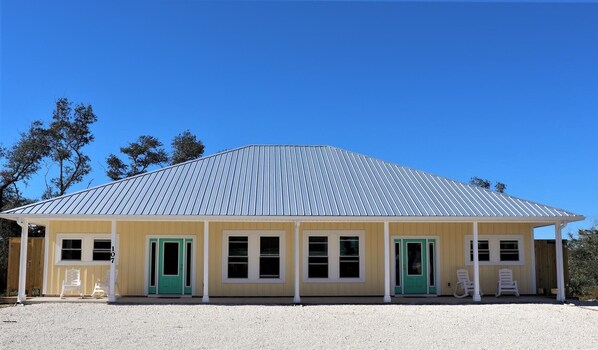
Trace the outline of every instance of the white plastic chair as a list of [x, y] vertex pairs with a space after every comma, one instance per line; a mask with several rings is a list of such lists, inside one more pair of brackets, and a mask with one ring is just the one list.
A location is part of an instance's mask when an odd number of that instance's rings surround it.
[[[474, 283], [469, 278], [469, 274], [468, 270], [464, 269], [457, 269], [457, 279], [458, 281], [455, 287], [454, 297], [459, 298], [463, 298], [471, 294], [473, 297], [474, 291]], [[483, 294], [480, 288], [480, 295], [484, 295]], [[461, 289], [464, 293], [458, 293]]]
[[508, 269], [499, 269], [499, 279], [498, 281], [496, 297], [499, 297], [503, 293], [507, 292], [508, 293], [514, 293], [518, 298], [520, 294], [519, 294], [517, 281], [513, 281], [512, 270]]
[[65, 273], [65, 278], [63, 281], [61, 293], [59, 298], [64, 298], [64, 293], [70, 290], [78, 291], [80, 297], [83, 298], [83, 292], [82, 285], [80, 277], [80, 269], [67, 269]]
[[[109, 268], [106, 272], [105, 279], [103, 280], [98, 279], [95, 283], [93, 292], [92, 292], [91, 296], [95, 298], [99, 298], [101, 297], [108, 296], [109, 292], [110, 280], [110, 270]], [[118, 270], [114, 272], [116, 273], [115, 278], [116, 279], [118, 275]], [[117, 285], [116, 281], [115, 284], [115, 290], [117, 286]]]

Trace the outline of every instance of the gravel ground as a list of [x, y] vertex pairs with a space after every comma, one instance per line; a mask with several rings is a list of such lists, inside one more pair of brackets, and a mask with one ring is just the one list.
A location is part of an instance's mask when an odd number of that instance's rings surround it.
[[207, 305], [125, 305], [49, 303], [0, 308], [0, 349], [60, 348], [65, 349], [113, 349], [196, 348], [200, 349], [247, 348], [273, 349], [288, 348], [304, 349], [425, 348], [446, 348], [507, 349], [520, 348], [543, 349], [598, 349], [598, 307], [583, 307], [568, 305], [539, 304], [475, 305], [332, 305], [305, 306]]

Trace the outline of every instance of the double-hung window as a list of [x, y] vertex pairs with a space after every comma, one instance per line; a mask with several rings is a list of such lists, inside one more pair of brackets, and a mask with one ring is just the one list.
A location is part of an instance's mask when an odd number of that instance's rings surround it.
[[109, 261], [111, 256], [111, 240], [107, 239], [94, 239], [93, 244], [93, 250], [92, 255], [93, 261]]
[[63, 239], [62, 241], [61, 256], [61, 260], [66, 261], [66, 260], [73, 261], [81, 261], [82, 255], [82, 239]]
[[284, 282], [284, 232], [280, 231], [225, 231], [223, 237], [223, 272], [222, 274], [223, 282], [231, 283], [266, 282]]
[[361, 282], [365, 280], [365, 270], [364, 266], [365, 256], [365, 244], [363, 231], [304, 231], [304, 246], [307, 250], [304, 255], [304, 282]]
[[[490, 256], [489, 241], [487, 240], [478, 240], [478, 259], [480, 262], [485, 261], [490, 261]], [[470, 261], [473, 261], [474, 259], [473, 241], [471, 239], [470, 244]]]

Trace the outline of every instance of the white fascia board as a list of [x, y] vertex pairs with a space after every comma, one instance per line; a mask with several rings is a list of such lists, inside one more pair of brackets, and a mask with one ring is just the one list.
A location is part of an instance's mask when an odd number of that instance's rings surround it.
[[447, 217], [435, 216], [431, 217], [419, 216], [337, 216], [205, 216], [183, 215], [70, 215], [61, 214], [57, 215], [37, 214], [1, 214], [0, 218], [11, 220], [25, 219], [32, 223], [39, 222], [46, 222], [52, 220], [70, 220], [74, 221], [81, 220], [106, 221], [112, 220], [125, 221], [199, 221], [222, 222], [336, 222], [434, 222], [452, 223], [457, 222], [463, 223], [476, 222], [529, 223], [551, 225], [561, 222], [572, 222], [585, 220], [584, 216], [525, 217]]

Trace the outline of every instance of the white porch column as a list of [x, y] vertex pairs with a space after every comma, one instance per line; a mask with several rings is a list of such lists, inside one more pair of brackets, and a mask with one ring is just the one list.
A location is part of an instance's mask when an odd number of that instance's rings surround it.
[[294, 303], [296, 304], [300, 303], [300, 288], [299, 286], [300, 282], [299, 256], [300, 250], [299, 248], [300, 244], [299, 236], [300, 228], [300, 222], [296, 220], [295, 224], [294, 241], [294, 297]]
[[479, 267], [478, 244], [478, 222], [473, 222], [473, 253], [474, 259], [473, 263], [474, 263], [473, 267], [474, 275], [474, 290], [473, 301], [477, 302], [481, 301], [480, 291], [479, 276]]
[[389, 222], [384, 222], [384, 302], [388, 304], [391, 300], [390, 295], [390, 256], [389, 233]]
[[26, 285], [27, 259], [28, 237], [28, 222], [20, 218], [17, 222], [21, 227], [21, 239], [20, 254], [19, 277], [18, 290], [17, 303], [22, 304], [25, 302], [26, 298], [26, 291], [25, 293]]
[[203, 290], [202, 303], [209, 303], [209, 221], [204, 221], [204, 253], [203, 251], [204, 256], [203, 263], [204, 261], [203, 272]]
[[112, 219], [111, 224], [111, 244], [110, 267], [110, 274], [109, 289], [108, 302], [115, 302], [116, 298], [115, 297], [115, 291], [116, 269], [116, 258], [118, 249], [117, 247], [116, 232], [117, 228], [116, 221]]
[[555, 226], [555, 234], [556, 262], [557, 284], [558, 289], [557, 294], [557, 300], [563, 302], [566, 300], [565, 293], [564, 270], [563, 259], [562, 230], [567, 224], [564, 223], [556, 223]]

